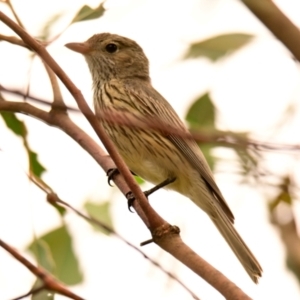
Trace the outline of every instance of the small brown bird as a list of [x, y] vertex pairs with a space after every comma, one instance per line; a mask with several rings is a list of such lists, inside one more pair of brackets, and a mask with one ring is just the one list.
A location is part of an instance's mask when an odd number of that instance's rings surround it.
[[[201, 151], [195, 141], [191, 139], [184, 139], [172, 134], [162, 134], [158, 131], [141, 129], [104, 122], [103, 126], [131, 171], [153, 184], [158, 184], [166, 180], [173, 182], [165, 187], [174, 190], [189, 198], [197, 205], [206, 212], [225, 239], [253, 281], [257, 283], [262, 272], [262, 268], [233, 226], [234, 217], [220, 190], [213, 179], [213, 175]], [[157, 118], [163, 122], [171, 124], [180, 131], [188, 132], [185, 126], [171, 106], [152, 86], [149, 74], [149, 62], [142, 49], [135, 41], [118, 35], [107, 33], [94, 35], [84, 43], [70, 43], [65, 46], [70, 49], [83, 54], [87, 62], [93, 79], [94, 99], [95, 112], [108, 112], [127, 113], [138, 119], [153, 117]]]

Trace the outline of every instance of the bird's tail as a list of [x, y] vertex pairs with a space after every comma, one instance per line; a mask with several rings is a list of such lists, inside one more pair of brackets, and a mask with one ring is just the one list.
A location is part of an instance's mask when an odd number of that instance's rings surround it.
[[223, 211], [219, 208], [215, 209], [213, 215], [210, 215], [211, 219], [218, 229], [241, 263], [246, 271], [254, 282], [257, 283], [259, 278], [262, 274], [262, 269], [259, 263], [233, 226], [233, 224], [228, 218]]

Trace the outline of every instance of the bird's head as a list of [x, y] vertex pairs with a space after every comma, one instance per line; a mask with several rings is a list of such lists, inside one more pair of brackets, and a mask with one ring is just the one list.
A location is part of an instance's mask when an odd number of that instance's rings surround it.
[[93, 36], [83, 43], [69, 43], [65, 45], [68, 48], [84, 55], [94, 80], [99, 81], [105, 81], [113, 79], [126, 79], [137, 78], [149, 81], [149, 62], [142, 49], [135, 41], [115, 34], [105, 33], [101, 33]]

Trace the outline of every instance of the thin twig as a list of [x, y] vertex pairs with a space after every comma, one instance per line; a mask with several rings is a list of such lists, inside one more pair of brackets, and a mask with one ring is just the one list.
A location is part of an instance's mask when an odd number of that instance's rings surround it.
[[[66, 107], [68, 111], [80, 113], [82, 112], [77, 108], [67, 106], [63, 103], [59, 103], [58, 100], [55, 104], [50, 102], [49, 100], [44, 100], [30, 95], [26, 95], [21, 91], [13, 89], [8, 89], [4, 87], [0, 84], [0, 91], [20, 96], [31, 100], [40, 104], [44, 104], [48, 106], [53, 106], [57, 109], [62, 110], [64, 110]], [[55, 98], [55, 97], [56, 96], [52, 97]]]
[[89, 122], [107, 150], [115, 163], [118, 169], [123, 176], [130, 189], [134, 195], [137, 201], [134, 201], [133, 205], [135, 209], [135, 202], [137, 202], [141, 207], [148, 220], [147, 224], [153, 229], [161, 225], [167, 223], [153, 209], [149, 204], [145, 196], [134, 179], [130, 171], [113, 144], [105, 132], [102, 126], [87, 104], [81, 92], [73, 83], [62, 69], [50, 55], [44, 46], [33, 38], [24, 30], [8, 17], [0, 11], [0, 20], [8, 26], [20, 36], [26, 44], [30, 46], [48, 65], [60, 79], [73, 96], [83, 114]]
[[[219, 145], [244, 148], [249, 146], [254, 148], [259, 151], [300, 151], [300, 144], [294, 144], [272, 143], [246, 138], [237, 134], [219, 131], [208, 132], [206, 131], [196, 131], [194, 130], [189, 133], [181, 131], [176, 128], [171, 124], [167, 124], [160, 119], [155, 117], [149, 118], [139, 119], [130, 114], [114, 112], [107, 112], [101, 116], [102, 119], [115, 125], [127, 126], [132, 128], [143, 129], [147, 130], [151, 129], [164, 132], [166, 134], [170, 134], [184, 138], [192, 138], [196, 141], [202, 143], [215, 143]], [[81, 111], [77, 108], [72, 107], [57, 103], [56, 105], [52, 104], [55, 108], [62, 109], [66, 108], [69, 112], [81, 113]], [[18, 90], [8, 89], [0, 85], [0, 91], [10, 93], [21, 96], [25, 94]], [[50, 101], [42, 99], [29, 95], [27, 97], [35, 102], [47, 105], [51, 105]]]
[[42, 280], [45, 286], [45, 288], [54, 291], [72, 299], [79, 300], [85, 300], [72, 292], [66, 288], [51, 275], [49, 274], [44, 270], [40, 267], [35, 266], [23, 256], [17, 252], [17, 251], [2, 240], [0, 238], [0, 246], [6, 250], [8, 252], [17, 260], [22, 264], [30, 271], [35, 275]]
[[10, 0], [6, 0], [6, 2], [14, 16], [17, 22], [21, 28], [25, 29], [25, 28], [19, 17], [14, 8]]
[[174, 280], [180, 285], [195, 299], [199, 299], [189, 288], [174, 275], [168, 271], [163, 268], [160, 264], [153, 260], [147, 255], [142, 251], [134, 245], [128, 241], [119, 234], [112, 228], [106, 224], [99, 220], [92, 217], [93, 216], [88, 216], [79, 211], [69, 204], [62, 200], [54, 193], [49, 193], [51, 194], [47, 194], [47, 200], [51, 203], [55, 203], [64, 207], [66, 207], [70, 209], [78, 215], [90, 223], [91, 223], [101, 228], [114, 235], [123, 242], [132, 248], [140, 254], [167, 275]]
[[67, 109], [67, 107], [64, 102], [58, 82], [56, 75], [54, 73], [50, 67], [45, 63], [44, 64], [45, 68], [49, 77], [52, 88], [53, 94], [53, 103], [51, 107], [51, 110], [52, 112], [58, 109], [59, 107], [60, 112], [62, 112], [66, 113]]
[[0, 41], [5, 41], [10, 43], [13, 44], [26, 48], [30, 50], [31, 50], [29, 46], [24, 43], [23, 40], [20, 39], [14, 36], [8, 36], [1, 34], [0, 35]]
[[46, 288], [45, 285], [43, 285], [39, 287], [31, 290], [27, 293], [23, 295], [19, 296], [17, 298], [11, 299], [14, 300], [18, 300], [23, 299], [31, 295], [37, 294], [38, 293]]

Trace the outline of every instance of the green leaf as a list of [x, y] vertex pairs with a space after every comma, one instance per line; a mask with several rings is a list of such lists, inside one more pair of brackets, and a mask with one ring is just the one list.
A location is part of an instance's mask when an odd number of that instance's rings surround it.
[[89, 20], [96, 19], [100, 17], [104, 14], [105, 10], [104, 7], [104, 3], [101, 3], [99, 6], [94, 9], [87, 5], [85, 5], [80, 9], [71, 22], [71, 24], [77, 22]]
[[[39, 292], [32, 295], [31, 300], [54, 300], [54, 293], [44, 289]], [[44, 285], [42, 280], [38, 278], [35, 282], [32, 288], [32, 290], [34, 290]]]
[[2, 111], [0, 113], [7, 127], [10, 129], [17, 135], [25, 138], [27, 135], [27, 129], [24, 123], [24, 122], [19, 120], [14, 113]]
[[43, 240], [40, 239], [35, 242], [29, 246], [29, 250], [37, 257], [39, 258], [37, 263], [50, 273], [54, 273], [55, 271], [55, 265], [49, 245]]
[[[190, 129], [197, 130], [204, 130], [215, 131], [215, 107], [208, 93], [205, 93], [193, 103], [188, 112], [186, 116], [186, 121], [190, 124]], [[208, 143], [198, 143], [198, 144], [202, 151], [211, 169], [213, 169], [215, 164], [215, 158], [211, 154], [211, 149], [216, 146]]]
[[215, 129], [215, 107], [210, 98], [209, 94], [207, 93], [206, 93], [194, 102], [188, 111], [186, 118], [187, 121], [192, 129]]
[[135, 179], [138, 184], [141, 185], [145, 183], [145, 182], [142, 178], [138, 176], [134, 176]]
[[32, 151], [29, 146], [27, 140], [27, 129], [25, 123], [17, 118], [15, 114], [11, 112], [6, 112], [2, 111], [0, 114], [2, 117], [7, 127], [18, 136], [22, 138], [23, 140], [24, 146], [27, 152], [29, 161], [29, 167], [30, 171], [38, 177], [39, 177], [39, 179], [46, 169], [45, 168], [38, 160], [38, 156], [36, 152]]
[[66, 208], [65, 208], [62, 206], [56, 203], [48, 202], [48, 203], [54, 207], [58, 212], [60, 215], [60, 216], [64, 216], [65, 215], [67, 211]]
[[[87, 201], [84, 205], [84, 207], [90, 217], [92, 217], [98, 220], [102, 223], [102, 222], [108, 227], [113, 229], [113, 222], [111, 217], [110, 208], [110, 202], [105, 202], [98, 204], [99, 203], [94, 203]], [[109, 236], [110, 232], [111, 231], [106, 230], [106, 229], [96, 225], [92, 224], [93, 228], [97, 231], [99, 231]]]
[[38, 161], [38, 155], [37, 153], [32, 151], [33, 150], [28, 149], [29, 162], [31, 173], [32, 171], [36, 176], [40, 178], [41, 176], [46, 170], [42, 164]]
[[46, 243], [47, 245], [55, 266], [54, 271], [54, 276], [64, 283], [68, 285], [72, 285], [80, 283], [83, 279], [83, 275], [79, 269], [78, 261], [73, 250], [72, 239], [66, 227], [62, 226], [44, 235], [37, 240], [32, 243], [28, 248], [33, 254], [40, 265], [45, 264], [45, 261], [50, 261], [45, 259], [46, 256], [43, 251], [36, 251], [36, 249], [41, 250], [40, 243]]
[[284, 204], [292, 205], [293, 198], [289, 192], [289, 184], [291, 183], [288, 183], [288, 185], [280, 185], [281, 189], [280, 193], [269, 202], [269, 208], [270, 212], [273, 212], [276, 207], [282, 202], [286, 203]]
[[[38, 240], [34, 245], [33, 243], [30, 249], [33, 253], [40, 258], [39, 262], [39, 266], [43, 267], [44, 269], [50, 273], [56, 272], [55, 271], [55, 264], [53, 259], [51, 253], [49, 246], [44, 241], [40, 240]], [[31, 299], [34, 300], [53, 300], [54, 298], [54, 294], [46, 290], [43, 290], [39, 292], [32, 295]], [[43, 285], [43, 282], [38, 277], [32, 288], [32, 290], [34, 290], [39, 287]]]
[[253, 37], [252, 35], [240, 33], [235, 33], [233, 34], [228, 34], [220, 35], [198, 42], [191, 44], [191, 45], [185, 57], [186, 58], [206, 57], [213, 61], [215, 61], [227, 54], [237, 50], [249, 42]]

